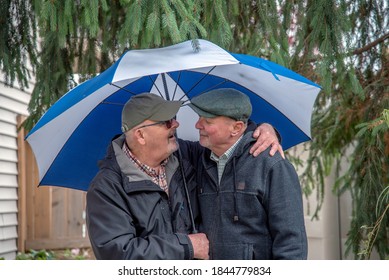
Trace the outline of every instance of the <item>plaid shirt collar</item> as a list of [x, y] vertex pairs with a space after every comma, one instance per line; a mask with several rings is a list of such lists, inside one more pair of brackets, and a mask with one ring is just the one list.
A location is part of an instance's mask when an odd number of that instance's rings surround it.
[[122, 148], [123, 151], [129, 158], [137, 167], [140, 170], [146, 174], [151, 177], [152, 181], [168, 194], [168, 189], [166, 173], [166, 165], [168, 162], [169, 157], [162, 162], [161, 161], [159, 172], [155, 169], [139, 161], [135, 156], [130, 150], [125, 141]]
[[212, 152], [210, 156], [211, 160], [215, 161], [217, 163], [218, 177], [219, 183], [220, 183], [222, 175], [224, 171], [226, 165], [228, 161], [231, 157], [239, 143], [243, 137], [243, 134], [224, 154], [219, 157], [215, 154]]
[[211, 151], [211, 159], [217, 162], [218, 161], [221, 159], [225, 159], [227, 161], [232, 155], [239, 143], [243, 137], [243, 135], [225, 152], [225, 153], [219, 157]]

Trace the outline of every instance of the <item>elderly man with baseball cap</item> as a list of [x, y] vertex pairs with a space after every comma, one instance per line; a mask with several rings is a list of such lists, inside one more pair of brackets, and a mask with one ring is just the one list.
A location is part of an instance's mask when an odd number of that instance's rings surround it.
[[293, 166], [277, 152], [273, 157], [264, 151], [257, 157], [251, 156], [247, 151], [254, 144], [255, 140], [250, 132], [245, 134], [247, 122], [252, 112], [252, 108], [249, 97], [241, 92], [233, 89], [218, 89], [197, 96], [191, 100], [190, 107], [200, 116], [195, 126], [199, 131], [201, 145], [207, 149], [200, 158], [197, 165], [197, 181], [199, 188], [199, 201], [202, 223], [200, 230], [206, 234], [209, 240], [210, 259], [307, 259], [307, 242], [304, 219], [301, 188], [297, 174]]
[[[179, 162], [177, 152], [179, 148], [175, 133], [179, 123], [174, 119], [182, 103], [181, 101], [167, 101], [155, 94], [143, 93], [132, 97], [125, 105], [122, 111], [122, 135], [113, 140], [108, 149], [106, 157], [99, 163], [100, 170], [91, 183], [87, 195], [87, 226], [92, 247], [97, 259], [207, 259], [209, 250], [208, 240], [204, 233], [197, 233], [193, 229], [193, 222], [198, 223], [199, 215], [197, 196], [196, 172], [193, 166], [194, 159], [205, 149], [195, 142], [182, 142], [186, 148], [182, 152], [183, 161]], [[192, 211], [188, 210], [192, 204]]]

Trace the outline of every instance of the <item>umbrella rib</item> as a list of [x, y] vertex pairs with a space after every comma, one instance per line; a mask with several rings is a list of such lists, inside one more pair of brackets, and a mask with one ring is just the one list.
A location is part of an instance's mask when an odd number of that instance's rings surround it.
[[178, 86], [181, 76], [182, 71], [180, 71], [179, 74], [175, 87], [173, 94], [173, 100], [174, 100], [178, 87]]
[[[188, 93], [194, 89], [197, 85], [201, 83], [201, 82], [206, 76], [210, 75], [210, 72], [214, 70], [216, 67], [215, 65], [211, 70], [204, 75], [193, 87], [192, 85], [192, 88], [185, 93], [185, 94], [188, 98], [188, 100], [184, 101], [185, 102], [189, 101]], [[217, 84], [209, 88], [208, 88], [200, 93], [199, 94], [199, 95], [206, 92], [218, 87], [223, 84], [229, 81], [228, 79], [224, 79], [224, 80]], [[180, 98], [180, 99], [181, 100], [183, 97]], [[186, 105], [188, 104], [183, 104]]]
[[108, 83], [111, 85], [118, 88], [119, 89], [123, 90], [133, 95], [136, 95], [136, 93], [132, 92], [127, 89], [123, 87], [121, 87], [113, 83]]
[[186, 94], [191, 92], [197, 85], [201, 83], [204, 78], [205, 80], [205, 76], [206, 78], [216, 67], [217, 66], [213, 66], [200, 80], [193, 85], [191, 89], [188, 90]]
[[[188, 98], [189, 101], [189, 97], [188, 94], [198, 85], [214, 70], [217, 66], [213, 66], [206, 74], [189, 89], [185, 94]], [[212, 87], [207, 89], [200, 93], [201, 94], [208, 91], [213, 89], [225, 83], [230, 80], [224, 79], [224, 81], [220, 82], [221, 83], [215, 85]], [[182, 98], [181, 96], [180, 101]]]
[[161, 74], [163, 83], [164, 89], [166, 100], [170, 101], [170, 97], [167, 86], [166, 77], [165, 78], [166, 73], [163, 73]]
[[154, 82], [156, 81], [152, 79], [151, 76], [148, 76], [149, 78], [152, 82], [155, 87], [159, 93], [160, 97], [164, 98], [156, 83]]
[[102, 101], [101, 104], [115, 105], [119, 106], [123, 106], [124, 104], [123, 103], [119, 103], [111, 102]]

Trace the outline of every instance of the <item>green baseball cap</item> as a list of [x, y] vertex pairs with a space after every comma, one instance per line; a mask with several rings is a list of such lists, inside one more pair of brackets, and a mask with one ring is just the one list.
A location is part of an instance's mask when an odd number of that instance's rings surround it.
[[123, 108], [122, 113], [122, 126], [121, 128], [123, 133], [133, 128], [141, 123], [146, 120], [159, 121], [164, 121], [169, 120], [175, 117], [183, 102], [181, 101], [168, 101], [157, 95], [150, 93], [146, 92], [131, 97], [126, 103]]
[[192, 98], [190, 104], [188, 104], [198, 115], [203, 117], [210, 118], [221, 116], [225, 116], [233, 119], [242, 121], [247, 122], [251, 115], [252, 111], [252, 106], [249, 97], [243, 93], [237, 90], [229, 88], [221, 88], [206, 92]]

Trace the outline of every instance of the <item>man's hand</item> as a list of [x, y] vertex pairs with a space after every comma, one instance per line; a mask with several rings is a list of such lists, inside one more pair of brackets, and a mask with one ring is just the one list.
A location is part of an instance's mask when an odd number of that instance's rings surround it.
[[253, 133], [253, 137], [258, 139], [257, 140], [255, 144], [251, 147], [250, 152], [254, 157], [258, 156], [259, 154], [265, 150], [271, 145], [271, 149], [269, 153], [272, 157], [277, 151], [279, 151], [281, 155], [285, 160], [285, 156], [282, 147], [279, 142], [277, 136], [277, 135], [274, 129], [270, 124], [264, 123], [257, 127]]
[[189, 234], [188, 236], [191, 241], [194, 251], [194, 258], [197, 259], [203, 259], [208, 260], [209, 258], [209, 242], [205, 234], [203, 233], [197, 233], [195, 234]]

